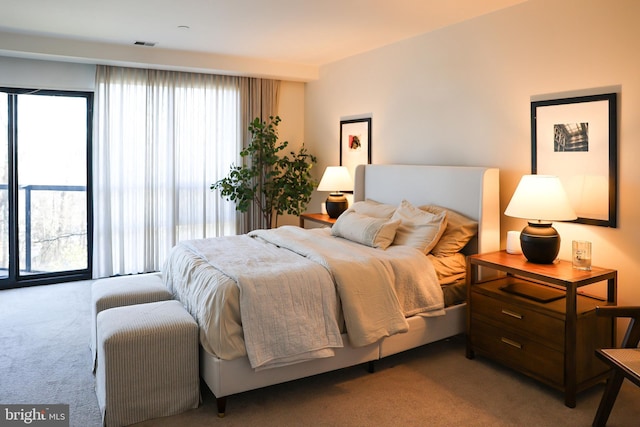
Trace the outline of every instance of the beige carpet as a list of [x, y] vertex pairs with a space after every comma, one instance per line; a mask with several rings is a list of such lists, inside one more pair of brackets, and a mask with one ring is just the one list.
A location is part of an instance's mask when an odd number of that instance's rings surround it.
[[[226, 418], [216, 417], [215, 401], [207, 389], [203, 389], [203, 403], [200, 408], [176, 416], [147, 421], [136, 426], [471, 426], [590, 426], [602, 392], [602, 384], [578, 395], [577, 408], [564, 407], [562, 394], [483, 358], [469, 360], [464, 357], [464, 336], [454, 338], [377, 361], [375, 374], [368, 374], [365, 367], [359, 366], [229, 397]], [[87, 427], [100, 425], [88, 347], [89, 331], [89, 281], [66, 284], [0, 291], [0, 403], [66, 403], [70, 405], [71, 425]], [[625, 381], [608, 426], [640, 426], [640, 389]]]

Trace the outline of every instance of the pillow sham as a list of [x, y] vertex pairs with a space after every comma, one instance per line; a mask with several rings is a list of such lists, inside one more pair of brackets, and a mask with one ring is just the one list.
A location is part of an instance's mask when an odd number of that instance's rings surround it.
[[379, 218], [390, 218], [394, 213], [396, 209], [396, 206], [391, 205], [378, 202], [370, 199], [367, 199], [364, 201], [355, 202], [351, 207], [356, 213], [367, 216]]
[[431, 261], [436, 272], [440, 284], [445, 285], [453, 283], [465, 277], [466, 273], [466, 258], [464, 254], [458, 252], [450, 256], [443, 257], [439, 257], [429, 254], [427, 256]]
[[474, 220], [467, 217], [455, 211], [435, 205], [426, 205], [419, 208], [423, 210], [435, 214], [437, 213], [446, 212], [447, 218], [447, 225], [443, 234], [435, 246], [430, 253], [439, 257], [449, 256], [462, 250], [471, 239], [477, 234], [478, 228], [478, 223]]
[[377, 218], [360, 214], [351, 209], [349, 209], [340, 215], [331, 229], [332, 236], [340, 237], [368, 246], [385, 250], [393, 241], [400, 221], [386, 218]]
[[427, 255], [435, 246], [445, 230], [447, 222], [446, 211], [436, 213], [432, 213], [419, 209], [406, 200], [403, 200], [391, 218], [393, 220], [400, 220], [400, 224], [396, 232], [393, 244], [414, 247]]

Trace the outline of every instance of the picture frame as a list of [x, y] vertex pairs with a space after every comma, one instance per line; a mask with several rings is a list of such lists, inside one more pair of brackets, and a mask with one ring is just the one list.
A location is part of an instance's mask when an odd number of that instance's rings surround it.
[[615, 228], [617, 224], [617, 93], [601, 94], [531, 102], [532, 174], [556, 175], [560, 178], [578, 218], [573, 222]]
[[370, 117], [368, 118], [363, 118], [340, 121], [340, 166], [346, 166], [352, 178], [355, 178], [355, 169], [359, 164], [371, 164], [371, 125], [372, 121]]

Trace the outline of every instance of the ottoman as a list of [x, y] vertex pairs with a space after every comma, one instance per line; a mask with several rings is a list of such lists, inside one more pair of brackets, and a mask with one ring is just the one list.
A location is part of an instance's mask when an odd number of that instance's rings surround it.
[[148, 273], [150, 274], [130, 275], [99, 279], [93, 282], [91, 292], [92, 313], [91, 320], [91, 337], [90, 346], [93, 357], [93, 368], [95, 372], [96, 357], [97, 355], [96, 348], [96, 319], [99, 312], [111, 308], [129, 305], [168, 300], [172, 299], [172, 293], [164, 286], [161, 273]]
[[154, 418], [177, 414], [198, 407], [200, 401], [199, 360], [199, 335], [197, 323], [178, 301], [173, 300], [119, 307], [101, 311], [97, 317], [97, 327], [98, 359], [96, 373], [96, 392], [104, 426], [128, 425]]

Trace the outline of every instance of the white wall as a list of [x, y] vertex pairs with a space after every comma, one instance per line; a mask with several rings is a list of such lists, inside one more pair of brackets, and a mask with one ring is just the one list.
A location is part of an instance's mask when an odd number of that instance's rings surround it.
[[0, 56], [0, 86], [7, 87], [35, 89], [67, 90], [86, 91], [93, 91], [95, 87], [95, 65], [64, 62], [44, 61]]
[[[618, 229], [565, 223], [555, 224], [562, 237], [561, 258], [570, 259], [571, 239], [584, 239], [593, 241], [593, 264], [619, 270], [619, 303], [640, 304], [640, 258], [638, 248], [640, 237], [640, 168], [636, 165], [640, 155], [640, 58], [638, 54], [640, 2], [633, 0], [530, 0], [517, 6], [321, 67], [319, 80], [307, 83], [305, 102], [305, 141], [320, 158], [319, 171], [339, 161], [339, 120], [356, 115], [370, 115], [372, 119], [372, 163], [392, 163], [494, 166], [501, 169], [501, 209], [506, 207], [521, 175], [531, 172], [530, 102], [535, 100], [613, 91], [619, 93], [619, 204]], [[525, 221], [502, 216], [503, 248], [507, 230], [520, 230]], [[308, 210], [317, 210], [325, 195], [317, 194]], [[591, 291], [601, 292], [602, 287]]]

